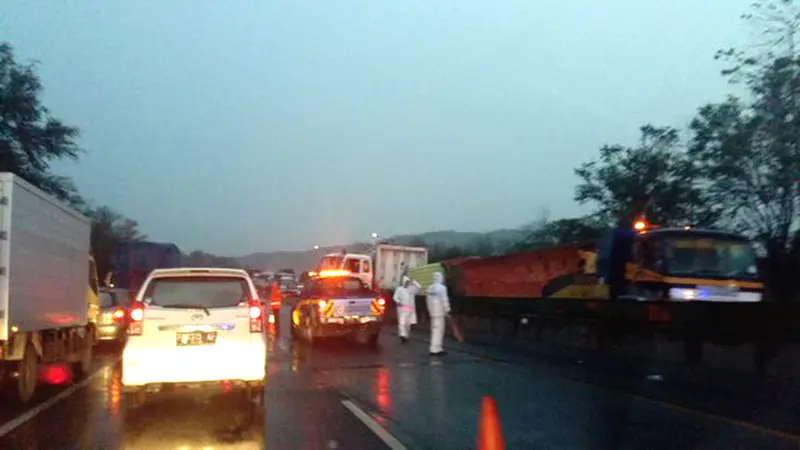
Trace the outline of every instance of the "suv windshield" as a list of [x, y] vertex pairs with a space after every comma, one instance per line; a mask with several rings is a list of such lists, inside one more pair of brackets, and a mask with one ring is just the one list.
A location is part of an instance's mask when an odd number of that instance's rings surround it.
[[666, 248], [668, 270], [671, 274], [680, 275], [714, 276], [730, 278], [737, 277], [750, 279], [757, 277], [756, 256], [751, 244], [745, 240], [728, 239], [713, 237], [699, 238], [682, 238], [668, 239]]
[[196, 307], [209, 308], [232, 307], [249, 299], [249, 287], [246, 279], [231, 277], [211, 277], [174, 277], [153, 279], [148, 286], [144, 296], [145, 302], [164, 307]]
[[352, 277], [345, 277], [341, 278], [329, 278], [318, 280], [309, 287], [309, 294], [317, 296], [335, 296], [358, 295], [371, 295], [372, 293], [359, 278]]

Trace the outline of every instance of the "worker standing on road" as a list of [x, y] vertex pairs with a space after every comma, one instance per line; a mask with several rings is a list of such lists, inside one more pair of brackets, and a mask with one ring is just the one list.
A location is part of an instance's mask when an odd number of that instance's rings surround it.
[[407, 276], [403, 276], [401, 283], [394, 292], [393, 299], [397, 306], [398, 333], [402, 344], [406, 343], [409, 335], [411, 325], [416, 324], [417, 322], [415, 303], [415, 298], [422, 286], [416, 281]]
[[431, 356], [438, 356], [446, 354], [443, 348], [443, 340], [445, 332], [446, 319], [450, 312], [450, 306], [447, 288], [444, 284], [444, 276], [439, 272], [433, 273], [433, 282], [428, 288], [426, 301], [429, 313], [431, 331], [430, 352]]

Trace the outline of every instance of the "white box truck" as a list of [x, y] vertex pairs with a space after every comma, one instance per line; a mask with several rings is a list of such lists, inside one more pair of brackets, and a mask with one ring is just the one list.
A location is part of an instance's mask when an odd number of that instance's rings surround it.
[[381, 244], [374, 247], [372, 254], [340, 253], [331, 253], [324, 256], [318, 268], [318, 273], [337, 271], [347, 272], [362, 279], [371, 288], [382, 291], [392, 291], [398, 286], [403, 275], [407, 274], [410, 269], [427, 264], [428, 260], [428, 249], [423, 247], [416, 247], [396, 245]]
[[34, 394], [38, 380], [37, 373], [39, 364], [61, 364], [72, 367], [73, 373], [78, 376], [84, 375], [90, 369], [97, 311], [97, 297], [98, 281], [90, 249], [91, 220], [11, 173], [0, 173], [0, 381], [17, 400], [27, 403]]

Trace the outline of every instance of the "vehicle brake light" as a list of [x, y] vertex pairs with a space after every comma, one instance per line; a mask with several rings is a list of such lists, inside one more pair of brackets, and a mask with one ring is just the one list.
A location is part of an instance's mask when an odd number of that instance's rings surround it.
[[254, 333], [263, 331], [263, 314], [260, 301], [258, 299], [254, 299], [249, 302], [249, 320], [250, 332]]
[[385, 299], [383, 298], [378, 298], [378, 302], [377, 300], [379, 306], [384, 306], [385, 304]]
[[116, 310], [113, 314], [113, 318], [117, 320], [119, 320], [123, 318], [125, 314], [123, 310]]
[[131, 322], [129, 323], [128, 330], [128, 334], [132, 336], [138, 336], [142, 334], [143, 327], [144, 311], [144, 304], [140, 303], [136, 303], [132, 308], [129, 314]]

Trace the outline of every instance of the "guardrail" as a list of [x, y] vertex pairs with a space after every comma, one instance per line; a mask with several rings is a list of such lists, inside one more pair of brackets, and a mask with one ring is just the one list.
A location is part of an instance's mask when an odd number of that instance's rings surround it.
[[[754, 362], [758, 371], [776, 355], [782, 346], [800, 341], [800, 304], [783, 304], [768, 302], [748, 303], [698, 302], [648, 302], [629, 300], [550, 298], [505, 298], [455, 297], [451, 299], [452, 314], [456, 316], [481, 318], [490, 320], [493, 330], [495, 322], [510, 325], [511, 338], [516, 336], [520, 330], [533, 328], [536, 341], [547, 328], [557, 330], [576, 325], [586, 327], [595, 338], [595, 347], [602, 351], [608, 343], [617, 342], [623, 337], [632, 336], [651, 338], [655, 335], [661, 335], [672, 341], [682, 342], [685, 360], [698, 365], [702, 360], [704, 343], [710, 343], [720, 346], [753, 345], [755, 349]], [[417, 314], [423, 324], [428, 318], [424, 297], [417, 297]]]

